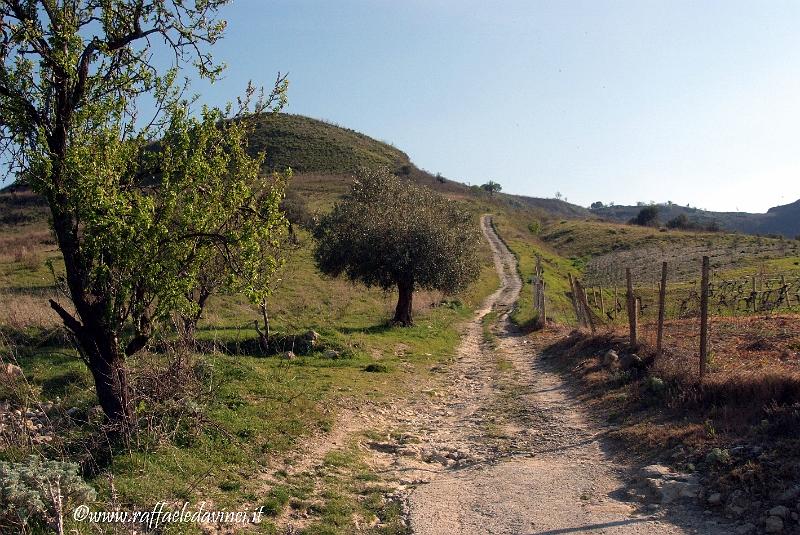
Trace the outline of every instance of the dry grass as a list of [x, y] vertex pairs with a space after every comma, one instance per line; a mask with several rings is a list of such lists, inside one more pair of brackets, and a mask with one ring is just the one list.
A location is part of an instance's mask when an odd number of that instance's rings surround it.
[[[800, 420], [800, 315], [739, 318], [713, 318], [711, 330], [712, 351], [706, 376], [700, 381], [696, 320], [679, 320], [668, 322], [665, 330], [668, 334], [664, 353], [656, 355], [652, 345], [645, 343], [636, 350], [645, 363], [645, 368], [626, 372], [602, 367], [601, 356], [611, 348], [622, 354], [629, 351], [627, 333], [619, 329], [593, 336], [577, 331], [548, 349], [559, 357], [559, 362], [593, 392], [590, 402], [607, 414], [618, 415], [628, 423], [620, 434], [641, 447], [661, 447], [677, 443], [699, 448], [741, 440], [759, 433], [766, 417], [773, 425], [772, 433], [795, 432]], [[663, 381], [663, 391], [654, 392], [648, 384], [654, 377]], [[711, 431], [698, 432], [698, 424], [711, 425]]]
[[53, 238], [50, 231], [40, 226], [27, 226], [12, 232], [3, 231], [0, 235], [0, 262], [22, 262], [27, 267], [33, 263], [37, 266], [44, 252], [54, 250]]
[[58, 296], [53, 292], [42, 293], [38, 295], [6, 292], [0, 291], [0, 327], [4, 327], [18, 331], [24, 331], [30, 329], [39, 329], [46, 330], [61, 327], [61, 322], [57, 315], [49, 306], [48, 300]]

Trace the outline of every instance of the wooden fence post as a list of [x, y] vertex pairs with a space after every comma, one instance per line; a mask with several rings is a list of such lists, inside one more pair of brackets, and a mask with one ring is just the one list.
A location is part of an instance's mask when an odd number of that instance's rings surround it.
[[656, 347], [657, 354], [660, 354], [662, 350], [663, 333], [664, 325], [665, 307], [667, 274], [667, 263], [665, 260], [662, 264], [661, 284], [659, 294], [658, 325]]
[[583, 325], [582, 316], [579, 308], [577, 292], [572, 274], [568, 272], [568, 276], [570, 287], [571, 298], [577, 321], [579, 327]]
[[616, 320], [617, 318], [619, 306], [618, 291], [617, 285], [615, 284], [613, 292], [614, 303], [613, 304], [613, 319]]
[[583, 312], [585, 321], [591, 329], [592, 334], [594, 334], [596, 330], [595, 324], [592, 315], [592, 310], [590, 309], [587, 297], [587, 293], [585, 289], [577, 278], [575, 280], [575, 285], [578, 290], [578, 294], [580, 297], [580, 305]]
[[601, 286], [599, 291], [600, 303], [601, 314], [605, 317], [605, 307], [603, 293], [603, 287]]
[[636, 347], [638, 342], [638, 312], [635, 301], [633, 289], [632, 277], [630, 268], [626, 268], [627, 296], [627, 307], [629, 323], [629, 327], [630, 343], [631, 347]]
[[705, 374], [708, 354], [708, 305], [709, 267], [709, 256], [703, 256], [702, 265], [700, 312], [700, 377], [703, 378]]
[[547, 317], [546, 298], [546, 291], [545, 293], [546, 285], [543, 279], [541, 285], [541, 319], [542, 327], [546, 326]]

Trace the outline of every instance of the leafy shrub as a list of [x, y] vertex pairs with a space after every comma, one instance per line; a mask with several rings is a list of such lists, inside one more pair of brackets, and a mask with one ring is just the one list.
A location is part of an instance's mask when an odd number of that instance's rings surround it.
[[97, 493], [78, 475], [78, 464], [44, 459], [33, 454], [26, 461], [16, 463], [0, 462], [0, 531], [9, 530], [27, 530], [33, 528], [48, 528], [59, 533], [63, 533], [63, 512], [77, 505], [95, 499]]
[[659, 210], [656, 205], [643, 207], [635, 218], [631, 219], [629, 223], [644, 226], [657, 226], [658, 222], [658, 216]]

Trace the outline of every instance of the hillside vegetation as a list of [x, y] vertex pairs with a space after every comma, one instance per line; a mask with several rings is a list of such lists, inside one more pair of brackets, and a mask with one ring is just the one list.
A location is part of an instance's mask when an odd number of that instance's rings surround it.
[[[780, 235], [790, 238], [800, 236], [800, 200], [791, 203], [770, 208], [766, 213], [726, 212], [717, 212], [673, 204], [658, 204], [659, 218], [662, 225], [680, 216], [685, 216], [689, 222], [697, 226], [706, 227], [710, 225], [716, 225], [725, 230], [750, 234], [773, 235]], [[590, 209], [591, 214], [601, 218], [619, 222], [626, 222], [637, 216], [643, 206], [630, 206], [616, 205]]]
[[[0, 193], [0, 352], [1, 363], [19, 365], [26, 380], [0, 382], [0, 399], [28, 410], [40, 427], [25, 428], [0, 404], [0, 461], [20, 461], [33, 449], [50, 458], [66, 458], [80, 463], [85, 478], [98, 490], [100, 503], [115, 501], [131, 509], [147, 509], [160, 500], [210, 500], [219, 507], [256, 509], [264, 506], [267, 518], [260, 530], [272, 534], [291, 517], [309, 533], [341, 532], [352, 525], [352, 518], [380, 518], [382, 525], [372, 532], [398, 532], [399, 504], [384, 501], [382, 488], [372, 484], [375, 478], [348, 444], [334, 447], [314, 471], [291, 471], [300, 444], [332, 429], [343, 407], [383, 403], [434, 377], [435, 370], [451, 358], [459, 340], [459, 325], [499, 283], [486, 245], [481, 242], [480, 279], [456, 295], [419, 291], [414, 300], [415, 326], [402, 329], [388, 328], [396, 296], [320, 275], [313, 264], [311, 236], [304, 229], [296, 228], [296, 239], [267, 306], [272, 337], [269, 349], [260, 346], [254, 323], [263, 317], [241, 294], [213, 296], [197, 329], [198, 348], [187, 351], [167, 336], [129, 362], [140, 415], [149, 415], [133, 446], [109, 459], [103, 442], [103, 424], [97, 410], [92, 378], [47, 302], [51, 297], [67, 302], [59, 286], [64, 264], [47, 225], [48, 211], [40, 199], [23, 187]], [[309, 211], [325, 212], [352, 181], [343, 162], [382, 163], [402, 154], [364, 136], [342, 130], [335, 143], [323, 138], [319, 143], [298, 143], [283, 153], [284, 163], [296, 169], [316, 160], [316, 171], [297, 174], [292, 184], [294, 201], [300, 200]], [[395, 170], [413, 180], [434, 185], [468, 202], [476, 223], [489, 198], [459, 184], [442, 182], [413, 167]], [[338, 143], [342, 151], [328, 169], [322, 150]], [[88, 526], [70, 523], [67, 527], [84, 533]], [[314, 346], [308, 346], [306, 334], [316, 332]]]

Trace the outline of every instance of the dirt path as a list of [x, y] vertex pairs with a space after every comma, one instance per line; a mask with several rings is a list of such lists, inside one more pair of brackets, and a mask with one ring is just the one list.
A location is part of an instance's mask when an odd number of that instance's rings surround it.
[[[487, 215], [482, 220], [482, 229], [493, 250], [501, 286], [466, 325], [454, 362], [441, 367], [439, 378], [416, 386], [408, 396], [368, 407], [352, 408], [338, 418], [332, 435], [325, 436], [290, 471], [307, 470], [327, 452], [356, 439], [374, 472], [396, 489], [389, 498], [403, 502], [409, 526], [415, 534], [533, 534], [602, 533], [637, 534], [730, 533], [692, 507], [673, 507], [669, 512], [628, 499], [626, 476], [629, 467], [615, 462], [604, 438], [605, 429], [591, 420], [540, 350], [565, 333], [558, 331], [539, 333], [533, 337], [523, 336], [508, 319], [522, 288], [514, 257], [497, 236]], [[290, 519], [288, 525], [303, 526], [302, 520]]]
[[495, 262], [502, 284], [466, 327], [456, 360], [447, 373], [443, 390], [398, 411], [399, 440], [371, 444], [380, 464], [409, 486], [408, 513], [414, 534], [534, 533], [543, 534], [592, 532], [607, 533], [716, 533], [719, 528], [688, 510], [675, 517], [613, 496], [624, 496], [626, 487], [618, 477], [624, 468], [613, 463], [602, 447], [602, 429], [590, 420], [566, 389], [560, 377], [550, 370], [532, 342], [518, 332], [508, 318], [521, 289], [515, 259], [493, 231], [489, 217], [483, 217], [483, 231], [494, 252]]

